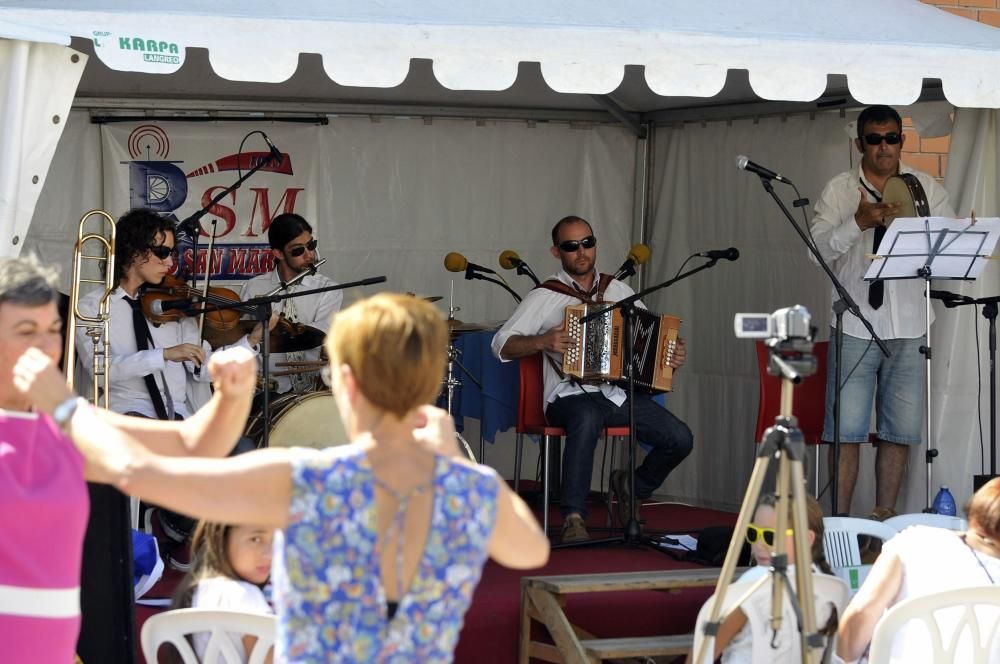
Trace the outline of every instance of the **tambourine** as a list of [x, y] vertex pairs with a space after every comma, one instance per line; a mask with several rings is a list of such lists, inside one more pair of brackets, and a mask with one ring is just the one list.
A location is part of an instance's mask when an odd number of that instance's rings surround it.
[[889, 177], [884, 185], [882, 203], [894, 203], [900, 205], [898, 214], [887, 214], [884, 218], [886, 226], [898, 217], [910, 218], [915, 217], [930, 217], [930, 209], [926, 194], [918, 178], [911, 173], [901, 173]]

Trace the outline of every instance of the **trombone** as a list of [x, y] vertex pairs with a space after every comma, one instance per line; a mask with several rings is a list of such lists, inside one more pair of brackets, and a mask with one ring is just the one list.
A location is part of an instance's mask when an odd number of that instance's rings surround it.
[[[75, 346], [77, 327], [84, 327], [93, 344], [93, 359], [91, 368], [93, 404], [107, 408], [109, 404], [109, 378], [108, 369], [110, 354], [110, 296], [116, 287], [114, 264], [115, 222], [109, 213], [96, 209], [83, 214], [78, 225], [78, 238], [74, 246], [73, 269], [67, 326], [66, 345], [64, 355], [68, 386], [73, 390], [75, 381]], [[83, 284], [97, 284], [103, 286], [104, 290], [95, 316], [80, 313], [79, 302]], [[88, 221], [94, 215], [103, 219], [99, 232], [85, 232]], [[100, 279], [84, 275], [84, 261], [88, 261], [87, 274], [92, 274], [94, 269], [104, 277]]]

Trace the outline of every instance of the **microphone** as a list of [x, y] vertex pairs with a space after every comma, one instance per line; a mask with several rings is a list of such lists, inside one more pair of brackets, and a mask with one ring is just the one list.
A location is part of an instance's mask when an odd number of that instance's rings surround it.
[[460, 272], [465, 271], [466, 275], [466, 279], [472, 279], [475, 272], [484, 272], [492, 274], [496, 274], [494, 270], [469, 262], [462, 254], [455, 252], [450, 252], [445, 256], [444, 265], [448, 271], [455, 272]]
[[789, 179], [781, 175], [751, 161], [744, 155], [738, 155], [736, 158], [736, 164], [739, 169], [748, 171], [766, 179], [773, 179], [788, 184], [792, 184]]
[[621, 279], [635, 274], [635, 268], [639, 265], [643, 264], [651, 257], [651, 250], [647, 245], [639, 243], [632, 246], [625, 260], [614, 276], [615, 279]]
[[157, 300], [153, 301], [150, 308], [153, 315], [163, 315], [165, 312], [173, 310], [183, 310], [190, 309], [198, 303], [194, 299], [180, 299], [176, 300]]
[[268, 146], [270, 150], [271, 159], [276, 162], [280, 163], [282, 159], [282, 154], [280, 150], [274, 145], [267, 135], [261, 132], [262, 137]]
[[504, 250], [499, 257], [499, 265], [505, 269], [517, 269], [517, 274], [522, 275], [527, 275], [533, 281], [536, 286], [540, 285], [540, 281], [527, 263], [522, 259], [518, 255], [514, 250]]
[[731, 247], [723, 250], [711, 250], [694, 254], [697, 256], [710, 258], [712, 260], [718, 260], [723, 259], [733, 261], [737, 260], [739, 257], [739, 251], [735, 247]]
[[930, 290], [930, 298], [941, 300], [945, 307], [952, 308], [965, 304], [975, 302], [974, 298], [960, 294], [947, 291], [937, 290]]
[[503, 250], [499, 256], [499, 265], [505, 269], [513, 269], [521, 266], [525, 266], [526, 264], [514, 250]]

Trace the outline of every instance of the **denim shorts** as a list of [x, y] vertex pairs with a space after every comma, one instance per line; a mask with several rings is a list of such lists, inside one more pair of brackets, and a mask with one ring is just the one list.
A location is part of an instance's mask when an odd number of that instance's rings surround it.
[[[843, 335], [840, 441], [844, 443], [868, 442], [873, 398], [875, 402], [877, 438], [891, 443], [911, 445], [919, 444], [925, 419], [924, 410], [926, 384], [925, 377], [925, 358], [919, 351], [926, 337], [884, 340], [892, 356], [886, 359], [873, 341]], [[822, 440], [833, 441], [835, 370], [835, 334], [832, 330], [829, 348], [824, 429]]]

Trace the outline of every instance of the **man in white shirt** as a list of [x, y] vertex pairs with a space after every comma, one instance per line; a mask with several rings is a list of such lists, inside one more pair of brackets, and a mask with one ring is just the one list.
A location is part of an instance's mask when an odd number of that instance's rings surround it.
[[[911, 173], [919, 180], [926, 194], [932, 216], [955, 217], [944, 189], [929, 175], [913, 170], [899, 161], [905, 138], [899, 113], [887, 106], [870, 106], [858, 116], [856, 146], [862, 156], [858, 168], [837, 175], [826, 185], [816, 206], [811, 228], [818, 249], [893, 354], [885, 359], [862, 323], [852, 315], [844, 317], [840, 437], [841, 444], [837, 496], [837, 513], [849, 513], [858, 472], [859, 446], [868, 440], [872, 401], [875, 397], [878, 446], [876, 462], [876, 504], [871, 514], [880, 520], [893, 515], [906, 464], [909, 446], [920, 444], [924, 407], [924, 359], [919, 349], [926, 343], [922, 280], [914, 279], [867, 283], [863, 278], [871, 260], [865, 255], [872, 253], [886, 226], [885, 217], [898, 213], [898, 204], [882, 203], [882, 193], [889, 178], [900, 173]], [[832, 441], [836, 367], [834, 335], [831, 331], [823, 441]], [[839, 297], [834, 289], [833, 301]]]
[[[608, 382], [584, 385], [561, 374], [562, 356], [573, 344], [563, 325], [566, 307], [592, 298], [601, 300], [601, 285], [605, 301], [618, 301], [633, 294], [633, 290], [621, 281], [600, 277], [595, 267], [597, 241], [589, 223], [580, 217], [569, 216], [559, 220], [552, 231], [552, 255], [561, 262], [562, 270], [549, 278], [580, 294], [576, 296], [554, 291], [544, 286], [531, 290], [493, 339], [492, 352], [504, 362], [541, 352], [545, 355], [543, 363], [545, 411], [548, 423], [567, 429], [562, 469], [560, 508], [564, 518], [561, 540], [564, 544], [589, 539], [585, 524], [587, 512], [585, 502], [590, 485], [596, 443], [605, 427], [628, 425], [629, 406], [626, 391]], [[652, 494], [692, 449], [693, 437], [687, 425], [647, 396], [637, 394], [635, 402], [636, 430], [639, 439], [653, 448], [635, 472], [636, 502]], [[627, 473], [617, 470], [612, 477], [612, 486], [619, 498], [619, 520], [627, 522]], [[681, 340], [670, 364], [678, 369], [687, 355]]]
[[[109, 409], [116, 412], [156, 419], [186, 419], [200, 404], [186, 403], [187, 380], [211, 383], [207, 363], [212, 351], [210, 345], [199, 338], [196, 319], [185, 317], [159, 324], [134, 311], [140, 304], [142, 291], [147, 285], [160, 285], [175, 263], [175, 238], [173, 222], [151, 210], [139, 208], [129, 211], [117, 221], [115, 239], [115, 275], [118, 286], [110, 295], [110, 355], [108, 359], [109, 385]], [[76, 343], [81, 362], [88, 371], [92, 370], [94, 344], [84, 328], [78, 328]], [[96, 315], [102, 293], [94, 289], [80, 299], [80, 309], [83, 314]], [[254, 351], [263, 334], [259, 325], [249, 334], [236, 343]]]
[[[313, 238], [311, 225], [299, 214], [285, 213], [274, 218], [268, 229], [268, 237], [276, 267], [271, 272], [257, 276], [244, 284], [241, 294], [243, 301], [274, 291], [299, 274], [312, 268], [317, 259], [317, 241]], [[286, 299], [274, 308], [292, 322], [308, 325], [326, 333], [336, 312], [340, 310], [344, 298], [341, 290], [331, 291]], [[316, 371], [275, 377], [278, 393], [308, 391], [316, 386]], [[293, 359], [305, 361], [320, 359], [321, 347], [294, 353], [270, 353], [269, 370], [271, 376], [288, 368], [275, 366]], [[332, 279], [317, 273], [305, 277], [289, 289], [292, 293], [337, 285]]]

